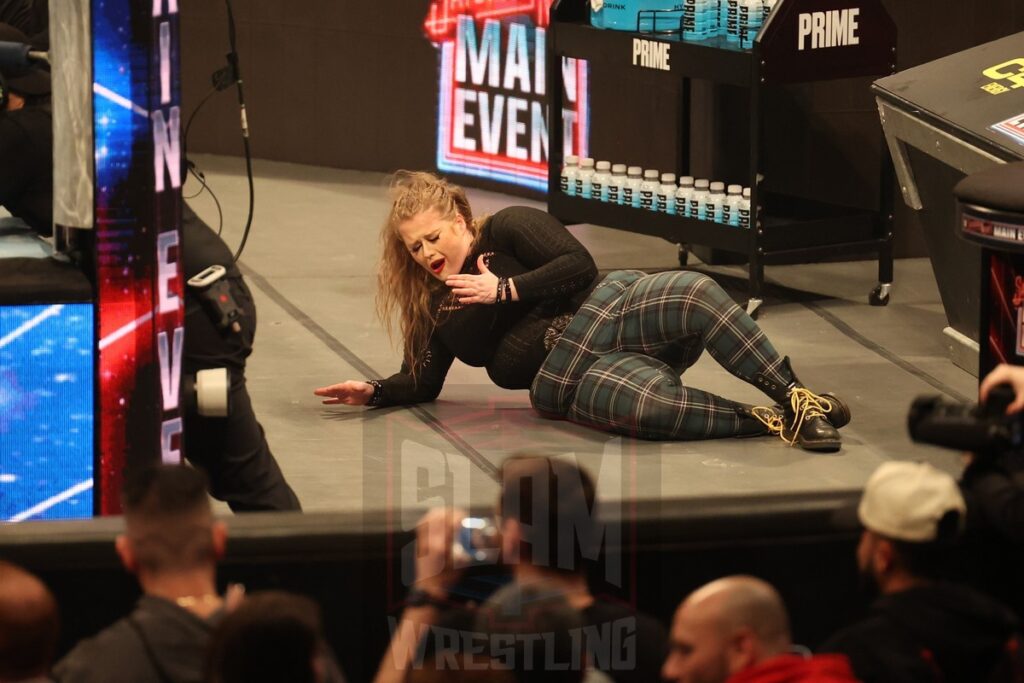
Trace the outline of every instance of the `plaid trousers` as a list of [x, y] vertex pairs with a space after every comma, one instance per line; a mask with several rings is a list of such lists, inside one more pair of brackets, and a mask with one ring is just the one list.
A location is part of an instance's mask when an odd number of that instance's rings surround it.
[[739, 435], [742, 419], [736, 411], [740, 404], [704, 391], [683, 386], [679, 375], [698, 360], [705, 348], [730, 373], [750, 383], [757, 373], [766, 373], [786, 385], [789, 379], [779, 375], [782, 359], [759, 327], [709, 276], [691, 272], [666, 272], [649, 275], [639, 271], [614, 271], [601, 282], [573, 318], [545, 360], [530, 389], [532, 406], [545, 417], [563, 418], [603, 430], [647, 439], [675, 440], [712, 438]]

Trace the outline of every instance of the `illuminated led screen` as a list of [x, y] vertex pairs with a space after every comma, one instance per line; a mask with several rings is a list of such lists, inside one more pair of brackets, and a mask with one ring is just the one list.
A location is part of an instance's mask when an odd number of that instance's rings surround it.
[[[439, 51], [437, 169], [540, 190], [547, 191], [549, 148], [546, 57], [546, 31], [550, 21], [549, 0], [432, 0], [423, 27], [425, 35]], [[564, 128], [563, 153], [588, 156], [589, 127], [588, 69], [585, 61], [563, 57], [561, 73], [564, 89], [561, 113]]]
[[61, 519], [91, 517], [93, 512], [94, 395], [93, 390], [93, 304], [0, 306], [0, 520]]
[[92, 4], [96, 202], [96, 281], [99, 304], [98, 327], [100, 415], [98, 426], [98, 508], [101, 515], [120, 512], [119, 494], [125, 469], [161, 460], [178, 463], [181, 422], [178, 406], [183, 337], [183, 286], [178, 255], [181, 196], [180, 97], [178, 59], [178, 2], [173, 1], [94, 0]]

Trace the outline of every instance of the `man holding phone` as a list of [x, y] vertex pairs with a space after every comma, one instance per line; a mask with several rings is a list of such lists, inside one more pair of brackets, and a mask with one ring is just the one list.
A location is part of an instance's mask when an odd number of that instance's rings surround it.
[[[375, 682], [400, 681], [405, 670], [414, 665], [414, 653], [431, 652], [431, 645], [440, 648], [444, 643], [427, 643], [425, 648], [416, 648], [420, 635], [431, 633], [428, 627], [442, 625], [445, 633], [474, 627], [457, 592], [468, 583], [466, 575], [477, 571], [467, 565], [490, 562], [494, 545], [500, 548], [500, 562], [511, 574], [511, 581], [524, 587], [540, 585], [563, 596], [570, 607], [579, 613], [585, 647], [593, 667], [615, 681], [624, 683], [657, 680], [668, 652], [666, 631], [657, 620], [632, 610], [621, 602], [593, 595], [586, 579], [591, 547], [581, 548], [599, 542], [602, 526], [595, 516], [595, 486], [590, 474], [564, 459], [519, 454], [503, 461], [497, 519], [468, 518], [464, 511], [439, 507], [427, 513], [417, 528], [416, 579], [407, 597], [407, 606]], [[608, 644], [587, 640], [586, 633], [608, 633], [613, 629], [620, 637], [609, 639], [621, 645], [621, 651], [608, 651]], [[496, 538], [488, 531], [492, 524], [499, 531]], [[463, 638], [460, 645], [474, 641]]]

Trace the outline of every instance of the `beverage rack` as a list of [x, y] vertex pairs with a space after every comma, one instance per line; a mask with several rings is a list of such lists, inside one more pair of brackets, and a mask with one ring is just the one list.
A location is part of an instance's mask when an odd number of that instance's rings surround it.
[[[548, 211], [566, 224], [587, 223], [661, 237], [680, 246], [680, 263], [685, 266], [688, 245], [699, 245], [746, 256], [749, 262], [749, 297], [746, 310], [755, 317], [761, 304], [765, 265], [810, 261], [835, 256], [874, 252], [878, 254], [879, 282], [868, 297], [872, 305], [887, 305], [893, 277], [891, 164], [884, 154], [881, 170], [882, 181], [878, 209], [858, 209], [768, 192], [756, 182], [761, 158], [763, 89], [779, 84], [892, 74], [896, 68], [896, 28], [879, 0], [779, 0], [750, 47], [745, 50], [718, 37], [699, 42], [682, 41], [680, 31], [645, 33], [599, 29], [589, 25], [589, 0], [554, 0], [547, 37], [547, 70], [552, 102], [562, 102], [561, 58], [571, 57], [625, 69], [647, 69], [659, 77], [683, 80], [684, 101], [679, 121], [683, 163], [688, 166], [689, 114], [689, 80], [694, 78], [745, 87], [749, 94], [749, 124], [750, 148], [747, 185], [752, 189], [750, 229], [565, 195], [560, 190], [560, 175], [563, 162], [563, 123], [560, 116], [550, 116], [550, 155]], [[669, 55], [668, 64], [655, 60], [651, 69], [635, 63], [634, 44], [639, 39], [649, 54]], [[845, 32], [833, 31], [832, 24], [844, 18]], [[851, 34], [850, 17], [856, 22]]]

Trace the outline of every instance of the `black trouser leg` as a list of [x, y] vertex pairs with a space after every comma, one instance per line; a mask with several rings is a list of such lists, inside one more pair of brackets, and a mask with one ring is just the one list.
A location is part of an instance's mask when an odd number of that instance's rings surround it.
[[300, 510], [300, 503], [285, 479], [266, 441], [263, 430], [256, 418], [246, 386], [245, 373], [246, 359], [251, 352], [256, 326], [256, 310], [250, 293], [241, 277], [229, 278], [231, 290], [243, 313], [239, 320], [241, 331], [219, 330], [192, 295], [186, 297], [185, 373], [194, 375], [198, 370], [221, 367], [228, 368], [231, 378], [228, 416], [223, 418], [203, 417], [190, 412], [185, 417], [185, 458], [206, 472], [210, 480], [210, 491], [213, 496], [228, 503], [233, 511]]
[[209, 478], [211, 495], [226, 502], [234, 512], [270, 510], [300, 510], [301, 506], [295, 494], [286, 481], [266, 441], [262, 427], [256, 419], [243, 377], [233, 379], [230, 394], [230, 412], [226, 418], [213, 418], [190, 414], [185, 417], [185, 453], [189, 461], [206, 472]]

